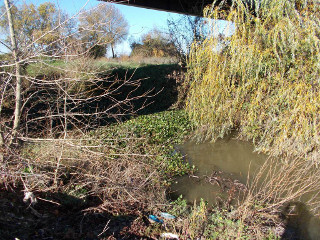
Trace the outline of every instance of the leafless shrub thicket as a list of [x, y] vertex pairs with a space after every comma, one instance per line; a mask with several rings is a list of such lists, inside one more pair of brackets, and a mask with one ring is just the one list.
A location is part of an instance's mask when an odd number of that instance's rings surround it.
[[[319, 193], [320, 183], [320, 173], [318, 168], [308, 162], [303, 158], [296, 158], [289, 161], [279, 161], [279, 159], [269, 157], [258, 172], [253, 176], [248, 177], [248, 190], [237, 210], [235, 215], [244, 225], [249, 226], [256, 236], [263, 235], [267, 224], [279, 230], [284, 228], [284, 217], [288, 219], [293, 217], [299, 219], [294, 227], [299, 227], [299, 231], [303, 237], [309, 236], [312, 239], [318, 239], [319, 235], [313, 231], [319, 227], [314, 221], [318, 222], [320, 201]], [[239, 234], [243, 231], [240, 227]]]
[[318, 215], [319, 213], [320, 200], [318, 190], [320, 186], [320, 170], [313, 165], [307, 162], [302, 158], [296, 158], [286, 162], [277, 160], [270, 157], [264, 164], [259, 171], [254, 177], [252, 182], [250, 184], [249, 192], [246, 200], [249, 205], [254, 201], [259, 201], [266, 204], [258, 211], [279, 211], [280, 208], [288, 203], [295, 201], [300, 201], [307, 202], [310, 207], [312, 207], [313, 212]]
[[[152, 89], [142, 92], [138, 91], [142, 80], [133, 80], [132, 75], [120, 79], [115, 75], [111, 75], [93, 61], [91, 50], [98, 46], [105, 46], [109, 43], [115, 45], [114, 39], [100, 40], [92, 44], [85, 40], [77, 38], [79, 33], [77, 29], [71, 29], [68, 23], [77, 17], [76, 15], [62, 21], [26, 46], [17, 45], [17, 59], [2, 62], [0, 69], [1, 78], [0, 85], [0, 127], [1, 163], [0, 167], [1, 185], [8, 189], [13, 187], [22, 188], [25, 193], [36, 193], [40, 200], [41, 193], [48, 192], [52, 193], [63, 192], [78, 198], [94, 197], [99, 202], [100, 208], [110, 212], [117, 211], [124, 211], [129, 212], [142, 206], [152, 203], [151, 199], [165, 199], [162, 191], [150, 179], [159, 177], [157, 171], [148, 162], [149, 156], [141, 154], [133, 147], [122, 152], [118, 149], [113, 148], [111, 143], [122, 139], [110, 139], [110, 142], [101, 142], [88, 137], [88, 131], [112, 121], [134, 114], [145, 106], [145, 100], [151, 95]], [[50, 34], [59, 32], [65, 33], [58, 38], [44, 44], [40, 44], [44, 38]], [[6, 10], [10, 16], [10, 5]], [[15, 71], [16, 67], [21, 67], [21, 71]], [[20, 86], [20, 93], [15, 89]], [[126, 140], [132, 143], [134, 139]], [[14, 124], [15, 119], [19, 124]], [[18, 147], [23, 144], [23, 148]], [[60, 204], [53, 199], [55, 203]]]
[[[35, 33], [30, 36], [22, 36], [19, 21], [13, 18], [11, 12], [15, 10], [9, 1], [6, 10], [10, 19], [3, 22], [10, 23], [10, 38], [15, 45], [8, 46], [9, 50], [15, 49], [12, 60], [3, 61], [1, 67], [1, 92], [0, 113], [1, 117], [0, 130], [0, 143], [7, 144], [15, 137], [12, 135], [26, 136], [33, 130], [41, 131], [45, 129], [54, 136], [65, 134], [68, 129], [89, 126], [93, 128], [98, 122], [132, 113], [143, 105], [137, 106], [134, 101], [145, 96], [149, 93], [133, 94], [140, 85], [140, 80], [132, 80], [131, 75], [124, 79], [119, 79], [104, 72], [92, 59], [92, 52], [96, 47], [105, 48], [110, 43], [115, 44], [115, 40], [110, 38], [111, 33], [107, 32], [105, 35], [93, 40], [78, 29], [74, 22], [78, 17], [82, 22], [84, 18], [88, 18], [87, 13], [83, 11], [69, 18], [63, 14], [56, 17], [60, 19], [48, 23], [48, 31], [42, 30], [41, 34], [35, 38]], [[53, 14], [57, 12], [54, 5], [46, 4], [47, 11]], [[91, 34], [98, 33], [102, 36], [102, 29], [92, 29]], [[108, 9], [108, 5], [98, 5], [98, 9]], [[21, 39], [27, 39], [28, 45], [24, 44]], [[101, 26], [107, 25], [105, 19]], [[110, 7], [110, 12], [114, 11], [114, 7]], [[115, 20], [111, 17], [110, 22]]]

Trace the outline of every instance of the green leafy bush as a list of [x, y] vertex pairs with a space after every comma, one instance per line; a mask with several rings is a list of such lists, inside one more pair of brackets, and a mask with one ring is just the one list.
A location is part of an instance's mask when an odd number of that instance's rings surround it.
[[[174, 176], [178, 175], [182, 175], [190, 171], [190, 166], [185, 163], [180, 153], [179, 153], [174, 149], [175, 145], [183, 143], [184, 139], [192, 132], [192, 126], [185, 112], [183, 111], [167, 111], [158, 113], [140, 116], [127, 121], [121, 124], [117, 124], [106, 128], [102, 128], [98, 130], [98, 135], [104, 139], [110, 144], [116, 144], [112, 147], [116, 148], [119, 153], [123, 151], [126, 152], [134, 150], [134, 154], [145, 154], [150, 156], [152, 160], [152, 164], [157, 164], [159, 170], [163, 175], [165, 179], [170, 179]], [[116, 139], [110, 143], [109, 139]]]

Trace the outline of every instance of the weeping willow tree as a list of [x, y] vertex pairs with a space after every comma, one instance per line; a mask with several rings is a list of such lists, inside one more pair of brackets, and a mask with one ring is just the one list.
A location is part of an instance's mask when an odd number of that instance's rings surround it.
[[275, 156], [296, 157], [304, 156], [315, 161], [319, 156], [320, 143], [320, 5], [315, 1], [291, 0], [254, 0], [250, 3], [239, 0], [234, 0], [230, 10], [225, 11], [222, 5], [214, 8], [207, 8], [204, 15], [212, 21], [212, 37], [219, 29], [219, 24], [215, 24], [215, 19], [224, 19], [230, 22], [230, 28], [234, 28], [234, 33], [225, 39], [226, 45], [221, 49], [221, 40], [213, 37], [206, 39], [201, 45], [194, 45], [188, 61], [189, 67], [188, 77], [191, 85], [186, 107], [189, 114], [199, 128], [198, 135], [201, 139], [214, 140], [227, 134], [234, 129], [238, 130], [240, 137], [253, 141], [257, 149]]

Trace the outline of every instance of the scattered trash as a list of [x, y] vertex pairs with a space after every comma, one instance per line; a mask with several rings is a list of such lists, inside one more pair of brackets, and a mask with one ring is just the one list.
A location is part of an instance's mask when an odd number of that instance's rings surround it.
[[162, 233], [161, 236], [162, 238], [169, 239], [175, 239], [179, 240], [179, 236], [177, 234], [169, 233]]
[[163, 224], [163, 220], [159, 219], [158, 217], [153, 215], [149, 215], [149, 221], [152, 223], [159, 223]]
[[175, 219], [176, 217], [170, 214], [165, 212], [162, 212], [160, 213], [161, 217], [162, 217], [166, 219]]
[[30, 200], [30, 203], [33, 205], [37, 203], [37, 200], [35, 196], [32, 192], [31, 192], [28, 191], [24, 193], [24, 197], [23, 201], [25, 202], [29, 202], [27, 201]]

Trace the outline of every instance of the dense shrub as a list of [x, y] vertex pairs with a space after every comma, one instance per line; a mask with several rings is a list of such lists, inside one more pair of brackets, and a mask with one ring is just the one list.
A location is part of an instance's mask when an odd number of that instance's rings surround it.
[[136, 42], [136, 41], [131, 43], [132, 52], [131, 55], [133, 57], [137, 56], [144, 57], [171, 57], [178, 56], [178, 52], [175, 46], [164, 34], [159, 31], [155, 29], [151, 31], [143, 36], [141, 42]]
[[[290, 1], [284, 0], [252, 1], [256, 4], [247, 7], [242, 1], [234, 0], [230, 11], [226, 12], [218, 7], [214, 9], [207, 9], [206, 17], [214, 19], [223, 17], [230, 22], [230, 29], [234, 28], [234, 34], [227, 39], [228, 44], [223, 50], [219, 50], [219, 39], [209, 38], [200, 45], [194, 45], [189, 60], [189, 78], [191, 86], [187, 102], [187, 109], [191, 117], [199, 127], [199, 137], [207, 139], [214, 139], [222, 137], [236, 127], [242, 137], [253, 141], [258, 149], [274, 156], [301, 156], [308, 155], [309, 159], [315, 160], [319, 155], [320, 123], [320, 93], [319, 89], [320, 57], [320, 6], [312, 1]], [[218, 25], [213, 23], [212, 32], [217, 31]]]

